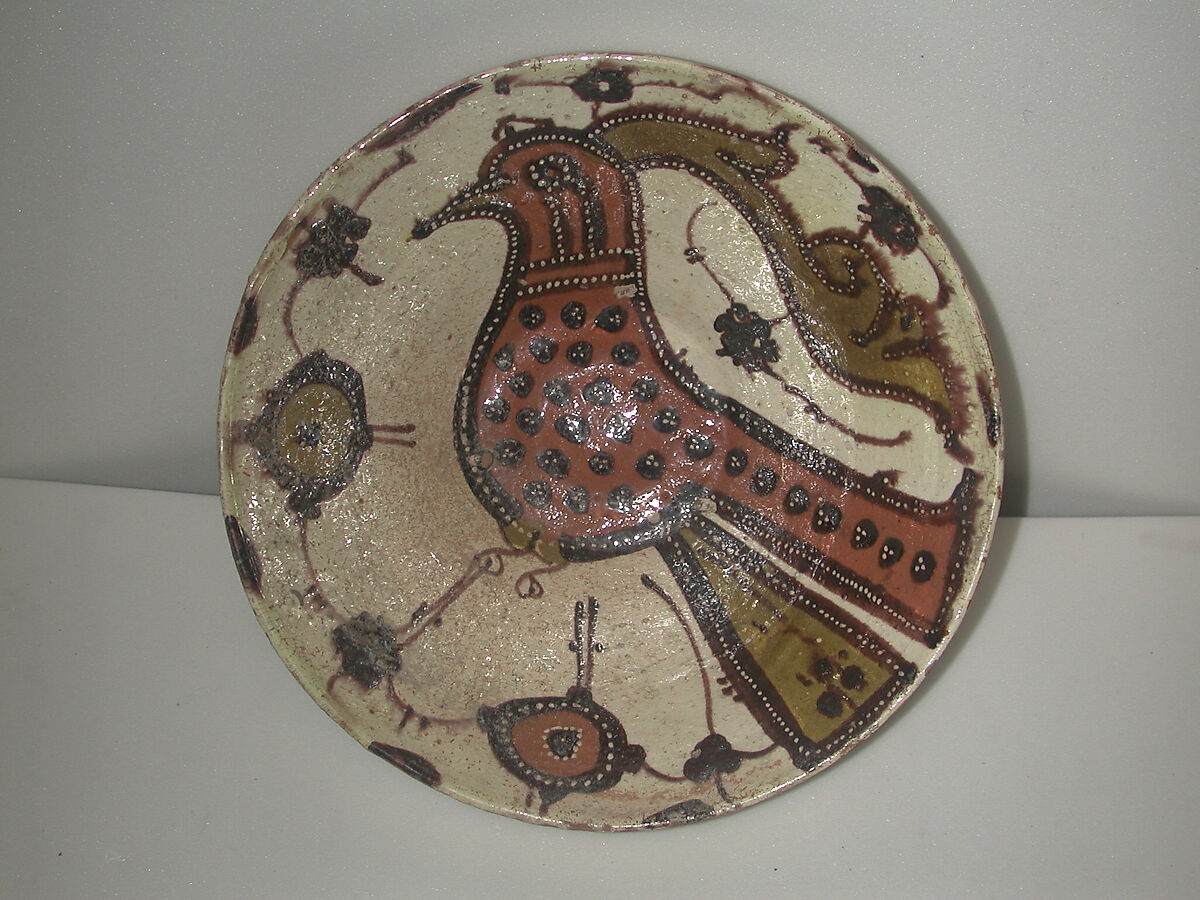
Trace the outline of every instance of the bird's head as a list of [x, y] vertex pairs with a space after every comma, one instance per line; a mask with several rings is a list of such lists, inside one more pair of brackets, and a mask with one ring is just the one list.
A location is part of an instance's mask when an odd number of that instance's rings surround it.
[[573, 130], [558, 129], [516, 133], [505, 138], [490, 152], [481, 167], [479, 179], [455, 195], [445, 206], [428, 218], [419, 218], [411, 234], [420, 240], [446, 224], [470, 219], [493, 218], [515, 225], [518, 238], [527, 243], [531, 260], [571, 253], [589, 255], [605, 250], [631, 246], [634, 194], [636, 187], [616, 155]]

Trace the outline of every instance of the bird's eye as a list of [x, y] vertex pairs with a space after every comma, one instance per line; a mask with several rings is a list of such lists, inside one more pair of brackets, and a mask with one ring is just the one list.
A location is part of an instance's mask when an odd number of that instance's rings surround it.
[[561, 184], [563, 173], [562, 169], [544, 160], [539, 160], [530, 165], [528, 173], [531, 184], [543, 190], [549, 190], [553, 189]]
[[546, 191], [558, 190], [573, 182], [575, 173], [569, 163], [569, 159], [555, 156], [552, 156], [536, 160], [529, 165], [527, 171], [530, 182], [539, 189]]

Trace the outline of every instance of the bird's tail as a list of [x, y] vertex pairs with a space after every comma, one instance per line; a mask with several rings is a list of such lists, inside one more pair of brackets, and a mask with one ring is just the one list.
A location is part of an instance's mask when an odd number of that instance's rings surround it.
[[807, 487], [792, 487], [783, 503], [747, 491], [714, 494], [717, 516], [788, 566], [909, 637], [935, 649], [945, 637], [961, 585], [971, 533], [972, 512], [975, 502], [975, 474], [967, 468], [949, 499], [939, 503], [927, 502], [896, 491], [883, 484], [858, 479], [846, 487], [809, 474]]
[[812, 770], [868, 730], [895, 695], [913, 682], [917, 670], [886, 643], [825, 598], [807, 588], [740, 539], [702, 516], [659, 545], [659, 550], [678, 583], [725, 674], [731, 693], [746, 705], [766, 734], [787, 750], [797, 768]]

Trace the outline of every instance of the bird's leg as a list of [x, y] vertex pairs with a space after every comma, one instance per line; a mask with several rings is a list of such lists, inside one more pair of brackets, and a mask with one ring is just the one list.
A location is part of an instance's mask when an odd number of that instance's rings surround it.
[[517, 580], [515, 587], [518, 594], [522, 599], [537, 599], [544, 595], [544, 588], [537, 576], [556, 572], [565, 567], [566, 563], [559, 563], [529, 570], [522, 574]]
[[438, 598], [431, 603], [422, 603], [412, 615], [410, 622], [396, 635], [400, 641], [399, 648], [405, 649], [417, 641], [429, 626], [440, 624], [442, 615], [477, 579], [484, 575], [499, 576], [504, 570], [504, 558], [510, 556], [523, 556], [533, 551], [525, 549], [518, 549], [511, 546], [501, 546], [486, 549], [475, 554], [464, 573]]

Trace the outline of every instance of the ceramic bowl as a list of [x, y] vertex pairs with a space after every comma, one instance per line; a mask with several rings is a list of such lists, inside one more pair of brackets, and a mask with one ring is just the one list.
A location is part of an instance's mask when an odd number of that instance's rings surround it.
[[312, 185], [270, 240], [242, 298], [228, 349], [220, 404], [221, 497], [235, 560], [255, 612], [279, 655], [314, 699], [360, 743], [410, 776], [481, 808], [536, 822], [600, 830], [683, 823], [747, 806], [819, 772], [875, 731], [913, 692], [956, 630], [981, 571], [998, 506], [1002, 451], [994, 369], [970, 290], [933, 223], [871, 152], [798, 102], [749, 80], [680, 60], [591, 53], [521, 62], [469, 78], [416, 105], [356, 144]]

